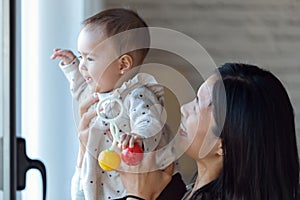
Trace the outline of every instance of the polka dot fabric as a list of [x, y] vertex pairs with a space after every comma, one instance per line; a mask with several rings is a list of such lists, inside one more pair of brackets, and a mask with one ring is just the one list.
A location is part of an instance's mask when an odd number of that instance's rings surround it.
[[[133, 78], [123, 83], [123, 85], [110, 93], [100, 94], [100, 98], [104, 98], [112, 95], [122, 100], [125, 108], [125, 114], [116, 122], [119, 129], [119, 135], [126, 133], [140, 135], [143, 139], [144, 151], [151, 151], [160, 146], [168, 140], [164, 139], [170, 135], [166, 134], [162, 137], [162, 129], [164, 126], [164, 122], [161, 118], [163, 110], [163, 86], [157, 86], [156, 80], [150, 74], [140, 73]], [[81, 199], [96, 200], [121, 198], [125, 195], [125, 191], [118, 173], [115, 171], [106, 172], [101, 169], [98, 164], [97, 157], [102, 150], [107, 149], [111, 146], [111, 142], [105, 131], [109, 128], [109, 124], [100, 120], [95, 117], [90, 124], [89, 140], [88, 141], [82, 167], [81, 169], [77, 169], [72, 180], [72, 194], [72, 198], [77, 200]], [[69, 65], [61, 67], [70, 83], [70, 88], [74, 99], [80, 103], [88, 95], [92, 95], [87, 86], [85, 81], [78, 71], [78, 61], [76, 60]], [[103, 113], [109, 118], [119, 113], [120, 109], [115, 105], [109, 103], [103, 106]], [[95, 109], [95, 104], [88, 109]], [[163, 162], [160, 166], [165, 166]]]

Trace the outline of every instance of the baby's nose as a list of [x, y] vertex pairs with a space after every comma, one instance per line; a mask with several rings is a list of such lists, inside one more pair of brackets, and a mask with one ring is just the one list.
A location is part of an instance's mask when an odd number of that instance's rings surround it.
[[79, 66], [79, 70], [85, 70], [86, 72], [87, 68], [86, 65], [85, 65], [83, 60], [81, 60]]

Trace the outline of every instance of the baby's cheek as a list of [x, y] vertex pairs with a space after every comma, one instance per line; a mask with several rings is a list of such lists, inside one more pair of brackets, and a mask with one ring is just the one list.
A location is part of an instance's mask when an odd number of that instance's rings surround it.
[[98, 70], [90, 70], [90, 74], [93, 78], [94, 80], [99, 81], [101, 79], [102, 73]]

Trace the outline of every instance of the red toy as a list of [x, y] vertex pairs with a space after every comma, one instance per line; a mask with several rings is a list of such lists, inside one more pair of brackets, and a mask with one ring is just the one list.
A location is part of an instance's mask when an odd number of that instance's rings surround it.
[[136, 143], [135, 143], [133, 148], [128, 147], [122, 151], [121, 156], [122, 159], [127, 165], [132, 166], [138, 165], [142, 160], [143, 158], [143, 154], [144, 152], [142, 148]]

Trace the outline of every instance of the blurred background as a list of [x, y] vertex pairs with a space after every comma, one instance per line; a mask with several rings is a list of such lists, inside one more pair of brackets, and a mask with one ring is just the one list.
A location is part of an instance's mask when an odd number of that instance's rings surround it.
[[[300, 148], [300, 34], [300, 0], [254, 0], [250, 1], [232, 0], [100, 0], [54, 0], [50, 1], [28, 0], [17, 0], [16, 8], [17, 18], [16, 41], [17, 49], [16, 53], [17, 73], [17, 135], [27, 140], [27, 153], [29, 157], [40, 159], [46, 166], [48, 178], [47, 199], [63, 200], [70, 199], [70, 186], [71, 178], [75, 169], [78, 143], [76, 128], [73, 118], [72, 103], [68, 82], [58, 67], [58, 61], [49, 60], [53, 49], [57, 47], [70, 49], [77, 53], [77, 39], [81, 23], [84, 19], [104, 9], [116, 7], [121, 7], [133, 9], [146, 21], [149, 26], [166, 28], [178, 31], [190, 37], [203, 46], [217, 66], [225, 62], [244, 62], [257, 65], [274, 73], [282, 82], [286, 88], [294, 106], [298, 141], [298, 147]], [[145, 62], [160, 63], [174, 68], [191, 79], [191, 86], [194, 90], [201, 84], [201, 80], [194, 77], [188, 62], [169, 52], [151, 50]], [[27, 172], [27, 185], [25, 190], [19, 191], [17, 195], [18, 199], [26, 200], [41, 199], [42, 195], [42, 189], [40, 174], [33, 169]], [[172, 92], [167, 90], [168, 120], [175, 132], [178, 127], [179, 115], [179, 104]], [[194, 175], [195, 169], [194, 163], [188, 158], [184, 156], [180, 160], [185, 182], [188, 183]], [[182, 88], [185, 103], [195, 97], [193, 92], [189, 89]]]

